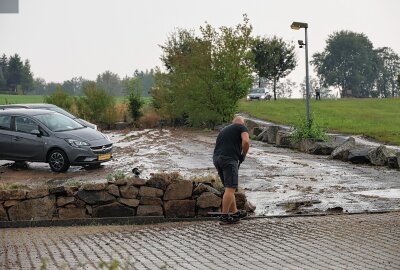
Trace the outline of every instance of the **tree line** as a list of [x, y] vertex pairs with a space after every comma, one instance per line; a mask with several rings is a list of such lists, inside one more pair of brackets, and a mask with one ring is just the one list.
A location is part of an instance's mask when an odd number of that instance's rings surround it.
[[12, 92], [21, 94], [25, 91], [30, 91], [33, 87], [33, 77], [29, 60], [27, 58], [24, 62], [18, 54], [7, 57], [7, 55], [3, 54], [0, 59], [0, 92]]

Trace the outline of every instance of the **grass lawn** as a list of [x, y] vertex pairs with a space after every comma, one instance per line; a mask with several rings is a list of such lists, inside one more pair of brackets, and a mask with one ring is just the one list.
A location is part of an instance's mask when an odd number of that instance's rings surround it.
[[[312, 117], [316, 123], [327, 131], [368, 136], [379, 141], [392, 144], [400, 145], [400, 98], [394, 99], [353, 99], [323, 100], [319, 101], [311, 100], [310, 104]], [[288, 125], [292, 125], [300, 121], [305, 118], [306, 112], [305, 100], [295, 99], [289, 99], [289, 100], [265, 101], [241, 101], [239, 107], [239, 111], [249, 114], [257, 118]]]
[[8, 95], [0, 94], [0, 105], [6, 104], [33, 103], [43, 103], [43, 100], [44, 96], [38, 95]]

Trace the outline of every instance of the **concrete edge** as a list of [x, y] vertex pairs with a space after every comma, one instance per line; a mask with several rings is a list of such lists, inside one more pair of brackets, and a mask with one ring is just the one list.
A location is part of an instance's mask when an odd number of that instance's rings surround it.
[[[184, 218], [166, 218], [162, 216], [154, 216], [140, 217], [137, 216], [133, 217], [119, 217], [97, 218], [78, 219], [56, 220], [42, 220], [20, 221], [0, 221], [0, 229], [5, 228], [15, 228], [40, 227], [86, 226], [107, 225], [147, 225], [163, 223], [180, 222], [212, 221], [216, 221], [219, 217], [206, 217]], [[245, 218], [249, 220], [264, 219], [275, 219], [305, 217], [343, 216], [369, 214], [382, 214], [400, 212], [400, 209], [390, 209], [386, 210], [369, 211], [346, 213], [321, 213], [299, 214], [283, 215], [261, 216], [251, 216]]]

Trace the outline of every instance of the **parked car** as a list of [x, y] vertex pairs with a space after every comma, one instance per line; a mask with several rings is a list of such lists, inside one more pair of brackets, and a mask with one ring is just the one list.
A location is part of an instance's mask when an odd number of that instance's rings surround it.
[[250, 91], [251, 92], [247, 95], [247, 99], [248, 101], [255, 100], [270, 100], [272, 96], [270, 95], [268, 90], [265, 88], [255, 88]]
[[40, 109], [12, 109], [8, 110], [0, 110], [0, 160], [44, 162], [49, 163], [51, 170], [55, 172], [66, 172], [71, 165], [76, 166], [83, 166], [87, 165], [96, 166], [112, 159], [112, 144], [107, 136], [96, 130], [83, 126], [78, 122], [62, 114], [48, 110]]
[[52, 104], [42, 103], [34, 103], [30, 104], [14, 104], [0, 105], [0, 110], [3, 109], [28, 108], [26, 109], [44, 109], [57, 112], [62, 114], [73, 119], [83, 125], [90, 128], [97, 130], [97, 125], [96, 125], [85, 120], [77, 117], [61, 108], [57, 106]]

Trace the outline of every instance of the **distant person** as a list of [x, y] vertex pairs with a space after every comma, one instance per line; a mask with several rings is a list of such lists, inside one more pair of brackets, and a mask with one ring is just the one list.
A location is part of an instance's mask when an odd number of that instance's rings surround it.
[[232, 224], [238, 222], [239, 220], [247, 215], [245, 211], [238, 211], [236, 204], [235, 195], [238, 185], [238, 172], [240, 164], [244, 161], [249, 148], [249, 134], [243, 118], [238, 116], [233, 119], [232, 124], [222, 129], [217, 138], [213, 156], [213, 162], [218, 172], [220, 178], [225, 188], [222, 203], [222, 214], [220, 218], [220, 225]]
[[320, 91], [320, 90], [318, 87], [315, 92], [317, 93], [315, 93], [316, 95], [316, 100], [321, 100]]

